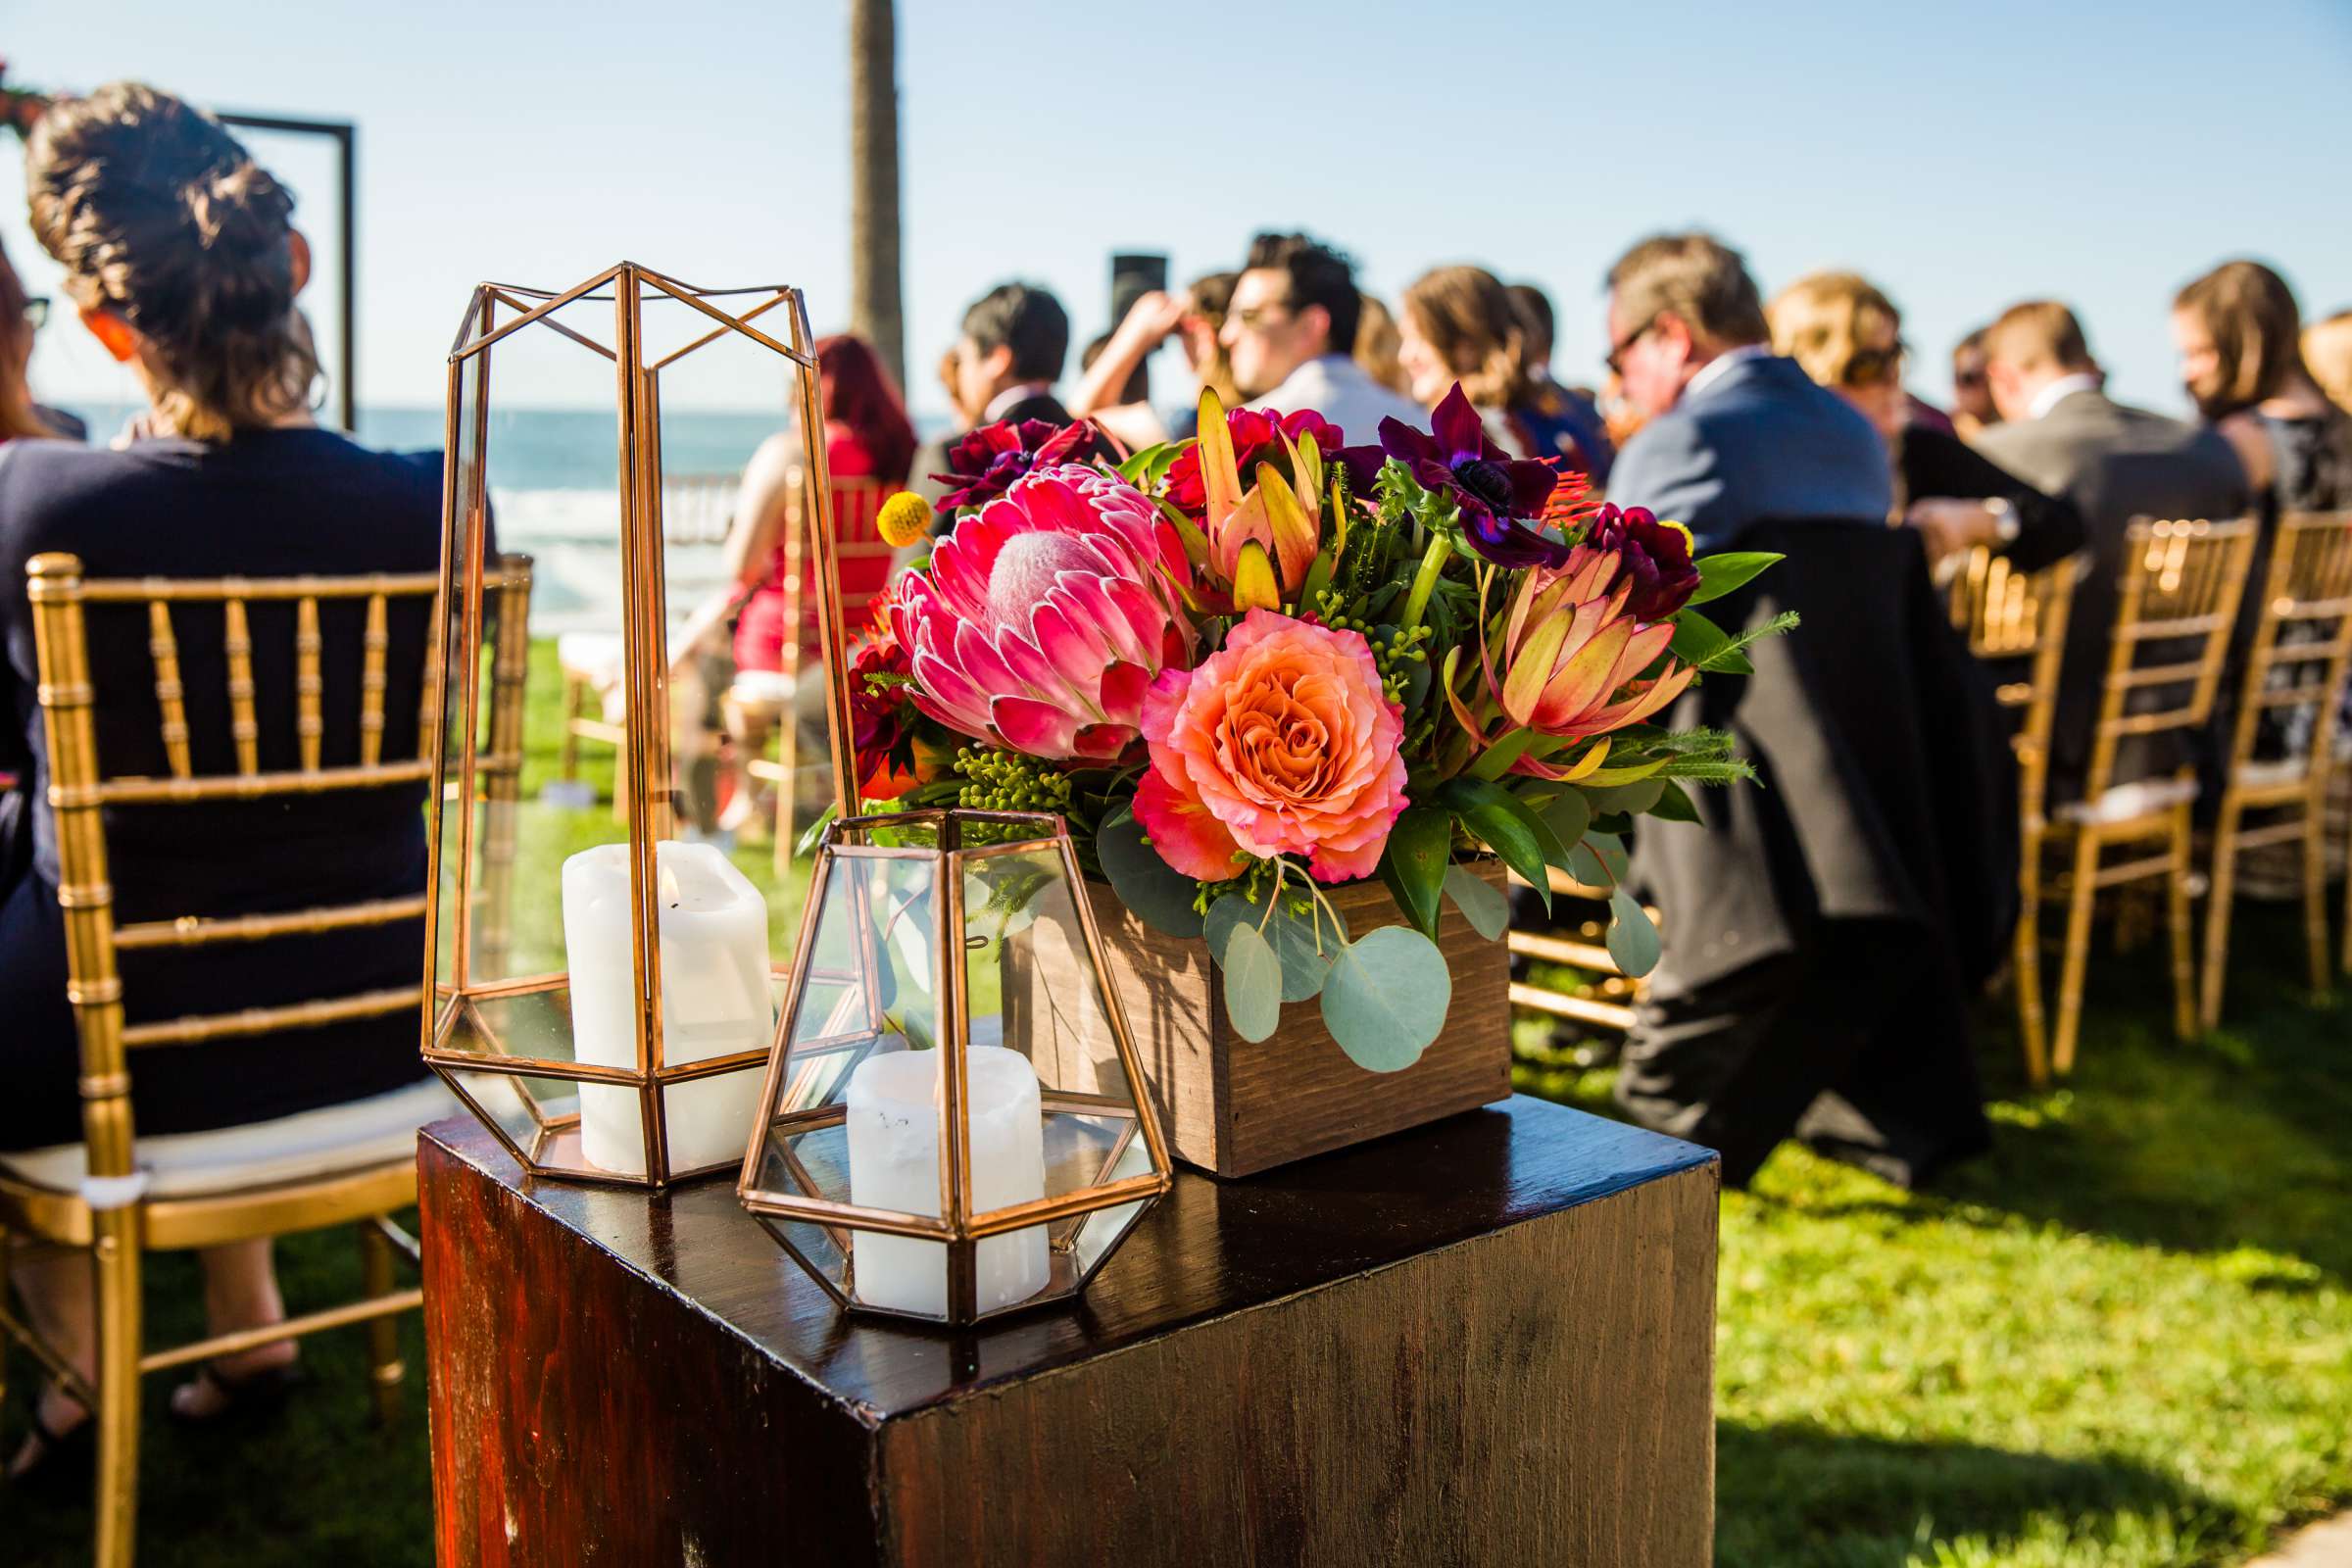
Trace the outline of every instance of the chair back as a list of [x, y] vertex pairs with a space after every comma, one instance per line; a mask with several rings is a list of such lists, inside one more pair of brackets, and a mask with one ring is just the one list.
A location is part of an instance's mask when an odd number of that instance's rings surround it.
[[[220, 916], [195, 913], [117, 925], [106, 825], [108, 809], [299, 798], [430, 781], [441, 684], [428, 654], [419, 692], [418, 742], [412, 757], [383, 758], [390, 616], [395, 604], [421, 601], [428, 620], [438, 573], [196, 579], [85, 579], [77, 556], [45, 553], [26, 564], [60, 866], [59, 898], [67, 934], [69, 985], [80, 1049], [86, 1157], [91, 1178], [128, 1178], [133, 1168], [127, 1051], [313, 1027], [420, 1007], [424, 954], [415, 984], [296, 1003], [125, 1025], [117, 955], [124, 950], [252, 942], [395, 922], [423, 915], [428, 894], [293, 910]], [[98, 755], [85, 607], [144, 605], [166, 774], [108, 774]], [[217, 607], [221, 619], [232, 771], [200, 772], [195, 768], [172, 612], [174, 607]], [[292, 603], [296, 695], [294, 767], [264, 770], [255, 694], [250, 605]], [[361, 667], [357, 758], [330, 762], [324, 756], [321, 605], [363, 602]], [[492, 737], [516, 732], [525, 658], [530, 561], [509, 556], [493, 576], [498, 598]]]
[[[881, 538], [877, 521], [884, 502], [902, 487], [873, 477], [843, 477], [832, 481], [832, 505], [845, 638], [861, 628], [888, 583], [894, 548]], [[786, 660], [796, 662], [799, 649], [814, 646], [817, 636], [816, 600], [808, 585], [809, 496], [807, 473], [796, 468], [787, 480], [785, 527], [787, 623], [795, 632], [787, 637]]]
[[2142, 519], [2133, 520], [2127, 531], [2117, 609], [2082, 799], [2097, 802], [2111, 786], [2118, 747], [2127, 738], [2199, 729], [2209, 721], [2257, 540], [2254, 519]]
[[1982, 546], [1971, 551], [1948, 592], [1952, 619], [1976, 657], [1988, 662], [2024, 661], [2024, 679], [1999, 682], [1995, 689], [1996, 701], [2020, 713], [2012, 744], [2019, 762], [2022, 813], [2029, 824], [2039, 820], [2044, 805], [2050, 737], [2077, 566], [2073, 557], [2034, 572], [2017, 571], [2006, 559]]
[[2252, 760], [2264, 716], [2292, 710], [2309, 714], [2306, 783], [2319, 783], [2331, 766], [2334, 726], [2352, 658], [2352, 512], [2287, 514], [2279, 520], [2261, 592], [2258, 619], [2243, 670], [2229, 759], [2232, 773]]
[[662, 516], [664, 540], [669, 545], [718, 545], [726, 541], [743, 477], [738, 472], [673, 473], [664, 477], [662, 487]]

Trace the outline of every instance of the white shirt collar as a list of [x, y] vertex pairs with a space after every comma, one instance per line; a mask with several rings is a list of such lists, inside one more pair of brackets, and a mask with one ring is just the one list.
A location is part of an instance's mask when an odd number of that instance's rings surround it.
[[1687, 399], [1698, 393], [1740, 364], [1771, 356], [1769, 344], [1756, 343], [1743, 345], [1727, 350], [1698, 369], [1685, 385], [1681, 395]]
[[2060, 377], [2044, 386], [2029, 404], [2028, 420], [2037, 420], [2048, 415], [2060, 401], [2077, 392], [2099, 390], [2099, 379], [2094, 373], [2079, 372]]
[[983, 425], [995, 423], [1003, 419], [1010, 408], [1033, 397], [1049, 394], [1054, 384], [1050, 381], [1040, 380], [1021, 383], [1005, 388], [995, 396], [987, 406], [979, 422]]

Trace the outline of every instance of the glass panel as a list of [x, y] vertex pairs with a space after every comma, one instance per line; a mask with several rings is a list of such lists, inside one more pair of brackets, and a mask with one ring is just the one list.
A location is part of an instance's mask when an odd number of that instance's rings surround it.
[[478, 1117], [502, 1136], [526, 1161], [545, 1164], [561, 1155], [564, 1147], [577, 1151], [578, 1086], [562, 1080], [453, 1068], [444, 1070], [446, 1078]]

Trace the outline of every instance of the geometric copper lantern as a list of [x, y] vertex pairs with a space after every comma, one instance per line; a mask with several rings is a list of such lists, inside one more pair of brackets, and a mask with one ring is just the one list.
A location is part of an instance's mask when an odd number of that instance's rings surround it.
[[[474, 291], [449, 361], [438, 748], [429, 825], [434, 899], [426, 919], [433, 983], [423, 1026], [423, 1056], [531, 1173], [647, 1187], [740, 1168], [775, 1021], [774, 933], [790, 929], [804, 878], [771, 873], [765, 852], [737, 854], [712, 831], [714, 693], [693, 680], [694, 655], [671, 645], [690, 607], [724, 588], [715, 535], [689, 535], [677, 515], [693, 483], [716, 492], [761, 440], [797, 428], [811, 519], [811, 565], [824, 647], [839, 650], [841, 617], [813, 337], [800, 293], [786, 286], [708, 291], [629, 262], [560, 292], [485, 283]], [[825, 737], [810, 747], [818, 805], [851, 802], [846, 694], [837, 658], [806, 664], [797, 720]], [[564, 472], [607, 462], [605, 489], [545, 492], [524, 471], [550, 442], [569, 442]], [[528, 639], [499, 553], [520, 542], [535, 554]], [[564, 703], [523, 705], [526, 663], [553, 655], [563, 667]], [[712, 428], [742, 448], [713, 458]], [[516, 416], [556, 403], [572, 412]]]
[[845, 1308], [957, 1326], [1075, 1296], [1170, 1182], [1169, 1153], [1113, 987], [1065, 826], [1057, 815], [934, 809], [838, 821], [828, 826], [818, 858], [761, 1104], [760, 1133], [743, 1159], [738, 1194], [783, 1247]]

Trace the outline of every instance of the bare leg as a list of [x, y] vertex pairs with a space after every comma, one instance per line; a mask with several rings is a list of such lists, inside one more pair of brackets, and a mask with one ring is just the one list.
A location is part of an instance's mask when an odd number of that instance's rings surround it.
[[[32, 1329], [86, 1380], [96, 1381], [95, 1334], [90, 1254], [86, 1252], [74, 1251], [17, 1261], [11, 1274]], [[88, 1420], [88, 1411], [52, 1380], [46, 1380], [37, 1398], [36, 1411], [40, 1424], [61, 1437]], [[9, 1464], [11, 1475], [33, 1458], [36, 1445], [29, 1439]]]
[[[209, 1249], [199, 1254], [205, 1277], [205, 1298], [209, 1330], [217, 1335], [283, 1321], [286, 1315], [273, 1268], [270, 1239], [265, 1238]], [[236, 1354], [217, 1357], [212, 1364], [231, 1381], [294, 1362], [300, 1350], [291, 1340], [267, 1344]], [[201, 1379], [175, 1388], [172, 1397], [172, 1408], [181, 1415], [200, 1419], [216, 1412], [222, 1398], [219, 1390]]]

